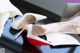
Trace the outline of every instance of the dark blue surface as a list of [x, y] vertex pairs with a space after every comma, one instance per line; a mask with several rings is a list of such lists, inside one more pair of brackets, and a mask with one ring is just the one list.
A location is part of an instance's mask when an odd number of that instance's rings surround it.
[[[80, 53], [80, 46], [75, 46], [63, 47], [58, 47], [52, 48], [49, 46], [40, 46], [39, 49], [44, 53]], [[12, 19], [9, 19], [6, 24], [4, 30], [2, 38], [3, 36], [6, 37], [14, 42], [15, 42], [16, 42], [22, 45], [23, 42], [22, 37], [20, 37], [15, 41], [14, 41], [15, 37], [15, 36], [20, 32], [13, 29], [10, 27], [12, 22]], [[16, 20], [22, 17], [20, 16], [16, 18]]]
[[[9, 39], [13, 40], [14, 42], [14, 40], [16, 36], [16, 35], [20, 32], [11, 28], [12, 19], [9, 19], [6, 24], [4, 28], [3, 36], [7, 37]], [[17, 42], [20, 44], [22, 44], [23, 43], [22, 38], [23, 37], [19, 37], [16, 41]], [[16, 21], [18, 19], [22, 16], [17, 16], [19, 17], [15, 18]]]

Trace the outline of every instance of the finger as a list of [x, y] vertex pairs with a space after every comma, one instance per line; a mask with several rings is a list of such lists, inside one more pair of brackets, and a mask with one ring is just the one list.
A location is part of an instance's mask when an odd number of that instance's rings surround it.
[[40, 29], [41, 35], [45, 34], [46, 31], [47, 30], [42, 27], [38, 28]]
[[38, 30], [33, 29], [32, 32], [32, 34], [38, 36], [40, 34], [36, 31]]
[[36, 27], [35, 25], [35, 29], [38, 34], [39, 35], [43, 35], [44, 31], [43, 33], [44, 30], [42, 26], [37, 25]]
[[34, 32], [33, 31], [33, 35], [35, 32], [35, 35], [41, 35], [42, 36], [44, 34], [45, 30], [42, 26], [36, 25], [35, 25], [32, 27]]

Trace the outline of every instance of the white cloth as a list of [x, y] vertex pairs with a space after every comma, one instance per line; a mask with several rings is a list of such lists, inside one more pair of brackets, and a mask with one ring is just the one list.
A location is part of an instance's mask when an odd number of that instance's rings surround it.
[[22, 15], [22, 14], [19, 9], [14, 6], [10, 1], [11, 0], [0, 0], [0, 37], [3, 32], [4, 26], [9, 17], [12, 18], [17, 15]]

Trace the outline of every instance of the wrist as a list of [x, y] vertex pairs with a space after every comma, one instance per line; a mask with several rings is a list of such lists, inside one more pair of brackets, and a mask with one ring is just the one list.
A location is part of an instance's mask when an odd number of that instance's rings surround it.
[[53, 23], [45, 25], [44, 26], [45, 30], [46, 28], [46, 33], [51, 33], [51, 32], [55, 33], [60, 31], [61, 29], [60, 25], [57, 23]]

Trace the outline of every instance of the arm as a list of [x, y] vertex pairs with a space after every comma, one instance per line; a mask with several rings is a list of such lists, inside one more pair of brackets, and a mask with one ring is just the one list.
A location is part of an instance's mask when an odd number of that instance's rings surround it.
[[80, 34], [80, 29], [79, 31], [80, 27], [80, 23], [70, 22], [59, 22], [55, 23], [52, 23], [44, 25], [33, 25], [32, 30], [32, 34], [37, 35], [44, 35], [46, 33], [51, 33], [49, 32], [56, 33], [67, 33], [76, 34]]
[[[80, 14], [80, 10], [79, 12], [75, 14], [75, 15], [71, 17], [69, 21], [63, 22], [54, 23], [48, 24], [44, 27], [47, 28], [47, 32], [52, 31], [50, 32], [56, 32], [67, 33], [80, 34], [80, 29], [79, 31], [80, 27], [80, 15], [79, 17]], [[48, 27], [48, 25], [49, 25], [49, 26]], [[48, 28], [49, 28], [49, 29], [48, 30]], [[53, 29], [50, 29], [51, 28]], [[55, 30], [56, 31], [54, 31], [54, 30]]]
[[32, 29], [32, 33], [35, 35], [42, 35], [49, 32], [58, 33], [67, 33], [76, 34], [80, 34], [80, 29], [79, 31], [80, 27], [80, 15], [79, 17], [80, 13], [79, 11], [78, 13], [76, 13], [72, 18], [71, 16], [71, 20], [64, 22], [60, 22], [54, 23], [43, 25], [36, 25], [38, 26], [34, 25]]
[[67, 33], [76, 34], [80, 34], [80, 29], [79, 31], [80, 27], [80, 24], [75, 23], [63, 22], [59, 22], [57, 23], [53, 23], [41, 26], [46, 29], [46, 32], [45, 33], [51, 32], [56, 33]]

